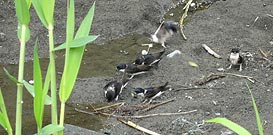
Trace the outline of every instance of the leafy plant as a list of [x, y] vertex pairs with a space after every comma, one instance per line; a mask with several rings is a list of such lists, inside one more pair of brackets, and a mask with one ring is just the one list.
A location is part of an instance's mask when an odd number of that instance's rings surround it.
[[49, 65], [50, 71], [49, 69], [50, 74], [51, 94], [52, 101], [51, 108], [51, 114], [52, 124], [58, 125], [57, 124], [57, 116], [58, 118], [57, 111], [57, 106], [56, 87], [56, 71], [54, 55], [55, 56], [53, 49], [54, 49], [54, 40], [53, 36], [54, 22], [54, 18], [53, 16], [54, 14], [55, 0], [33, 0], [33, 5], [41, 21], [48, 30], [49, 44], [49, 51], [50, 61]]
[[[218, 123], [230, 129], [236, 133], [240, 135], [251, 135], [251, 133], [247, 130], [241, 126], [236, 123], [233, 122], [225, 118], [221, 118], [217, 117], [219, 118], [215, 118], [205, 121], [208, 122]], [[250, 89], [248, 84], [246, 82], [246, 85], [250, 93], [254, 109], [256, 117], [257, 126], [258, 126], [259, 135], [263, 135], [264, 133], [263, 134], [263, 129], [259, 114], [257, 106], [253, 95], [251, 90]]]
[[95, 2], [93, 5], [82, 22], [78, 30], [74, 39], [73, 41], [73, 39], [75, 14], [74, 13], [74, 0], [71, 0], [69, 6], [68, 11], [66, 35], [66, 43], [54, 49], [57, 50], [61, 49], [65, 47], [66, 49], [65, 62], [63, 74], [61, 81], [59, 94], [60, 96], [61, 105], [60, 116], [60, 125], [63, 126], [64, 122], [65, 103], [68, 99], [69, 98], [74, 86], [79, 70], [83, 55], [85, 46], [88, 43], [93, 41], [98, 37], [96, 36], [88, 36], [89, 32], [90, 32], [91, 26], [93, 19], [95, 7]]

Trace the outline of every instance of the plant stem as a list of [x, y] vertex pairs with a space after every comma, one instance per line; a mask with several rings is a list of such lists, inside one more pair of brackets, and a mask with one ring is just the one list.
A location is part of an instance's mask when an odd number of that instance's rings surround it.
[[[62, 102], [61, 104], [60, 117], [60, 124], [58, 125], [63, 126], [64, 126], [64, 122], [65, 108], [65, 102]], [[60, 135], [63, 135], [63, 131], [64, 130], [60, 131]]]
[[52, 24], [49, 24], [48, 28], [49, 38], [49, 51], [50, 61], [51, 83], [51, 97], [52, 101], [51, 110], [51, 116], [52, 124], [56, 124], [58, 123], [57, 120], [58, 116], [57, 115], [57, 105], [56, 88], [56, 75], [55, 62], [54, 47], [53, 30], [54, 29]]
[[15, 134], [17, 135], [21, 135], [22, 123], [22, 106], [23, 100], [22, 102], [23, 92], [23, 86], [24, 68], [25, 50], [26, 39], [25, 37], [26, 31], [26, 27], [25, 25], [21, 25], [22, 29], [20, 44], [20, 56], [19, 61], [18, 78], [17, 89], [17, 93], [16, 110], [16, 127]]

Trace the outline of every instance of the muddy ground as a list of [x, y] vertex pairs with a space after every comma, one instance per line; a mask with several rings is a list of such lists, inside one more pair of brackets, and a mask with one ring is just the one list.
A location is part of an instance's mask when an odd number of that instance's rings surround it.
[[[260, 48], [266, 51], [272, 51], [273, 33], [273, 18], [266, 14], [273, 15], [273, 2], [269, 0], [250, 1], [246, 0], [231, 0], [227, 1], [218, 1], [214, 3], [207, 9], [198, 11], [190, 14], [184, 30], [188, 40], [183, 40], [180, 34], [174, 35], [168, 42], [167, 54], [175, 50], [180, 50], [182, 54], [170, 59], [166, 57], [162, 59], [157, 70], [154, 70], [146, 75], [138, 76], [130, 82], [128, 87], [122, 94], [119, 102], [126, 102], [124, 109], [141, 103], [141, 99], [135, 99], [130, 96], [133, 87], [146, 87], [160, 85], [168, 80], [174, 91], [167, 91], [167, 92], [155, 101], [167, 100], [175, 97], [176, 101], [161, 106], [146, 113], [136, 112], [132, 112], [132, 114], [139, 115], [156, 113], [186, 111], [197, 110], [197, 112], [180, 116], [164, 116], [141, 119], [129, 119], [132, 121], [146, 128], [162, 134], [182, 134], [184, 133], [212, 135], [225, 134], [231, 134], [228, 130], [220, 125], [203, 123], [201, 121], [216, 117], [225, 117], [236, 122], [244, 127], [254, 134], [258, 134], [254, 112], [249, 92], [244, 82], [248, 82], [256, 100], [264, 127], [265, 134], [272, 134], [273, 119], [272, 114], [273, 103], [272, 98], [273, 85], [272, 72], [272, 56], [270, 52], [267, 60], [263, 59], [259, 49]], [[122, 58], [127, 57], [133, 58], [140, 47], [137, 46], [142, 42], [143, 36], [139, 35], [145, 31], [153, 32], [166, 11], [175, 5], [176, 1], [141, 1], [143, 0], [127, 2], [118, 0], [116, 1], [97, 1], [95, 21], [92, 30], [92, 34], [98, 34], [102, 37], [95, 43], [107, 46], [112, 43], [121, 44], [121, 48], [113, 48], [111, 53], [106, 49], [99, 53], [96, 60], [103, 62], [105, 58], [113, 67], [105, 68], [109, 73], [94, 77], [86, 75], [79, 78], [71, 97], [68, 103], [89, 105], [95, 103], [107, 103], [103, 96], [103, 92], [102, 87], [116, 75], [114, 65], [121, 62], [127, 62], [130, 60]], [[16, 24], [14, 13], [14, 9], [12, 4], [2, 3], [0, 15], [1, 22], [0, 31], [6, 34], [4, 38], [0, 40], [1, 48], [0, 53], [1, 57], [0, 60], [1, 64], [16, 63], [18, 54], [18, 41], [15, 35]], [[254, 84], [245, 79], [228, 75], [223, 78], [212, 81], [203, 85], [204, 89], [185, 90], [175, 91], [174, 90], [182, 87], [195, 87], [195, 82], [212, 73], [219, 73], [218, 68], [228, 68], [228, 63], [226, 60], [230, 50], [235, 47], [239, 47], [246, 61], [246, 65], [241, 73], [235, 68], [223, 72], [252, 76], [256, 79]], [[98, 132], [108, 132], [114, 135], [121, 134], [134, 135], [143, 133], [122, 124], [114, 118], [110, 118], [105, 121], [104, 128]], [[64, 39], [62, 34], [65, 30], [63, 17], [65, 12], [64, 2], [57, 1], [57, 7], [63, 7], [58, 9], [55, 16], [56, 21], [55, 34], [61, 37], [55, 39], [56, 44], [63, 42]], [[82, 17], [92, 2], [84, 0], [76, 1], [76, 7], [83, 10], [76, 13]], [[202, 49], [201, 44], [208, 45], [221, 55], [224, 59], [215, 59]], [[46, 32], [37, 21], [34, 16], [34, 23], [30, 25], [34, 29], [33, 35]], [[177, 21], [178, 11], [172, 8], [167, 14], [166, 19], [171, 19]], [[84, 66], [102, 66], [91, 62], [86, 55], [84, 61], [83, 68], [87, 74], [88, 67]], [[41, 57], [47, 57], [46, 45], [40, 45]], [[27, 60], [31, 60], [32, 39], [27, 52]], [[192, 61], [198, 64], [199, 68], [194, 68], [189, 65], [187, 61]], [[112, 60], [108, 57], [104, 57], [107, 53], [119, 55]], [[118, 51], [122, 49], [128, 50], [129, 54], [125, 56]], [[167, 15], [171, 12], [175, 13], [173, 17]], [[151, 51], [157, 51], [161, 47], [156, 47]], [[41, 36], [41, 42], [47, 36]], [[122, 45], [131, 47], [124, 48]], [[90, 46], [88, 50], [93, 49]], [[91, 56], [90, 52], [86, 54]], [[76, 21], [80, 22], [81, 18]], [[200, 124], [197, 129], [197, 124]]]

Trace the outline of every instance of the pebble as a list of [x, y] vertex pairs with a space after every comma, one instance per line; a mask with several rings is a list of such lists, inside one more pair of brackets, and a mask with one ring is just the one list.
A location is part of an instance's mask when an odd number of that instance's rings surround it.
[[177, 50], [176, 50], [172, 52], [167, 55], [168, 58], [172, 58], [177, 55], [180, 55], [181, 53], [181, 51]]

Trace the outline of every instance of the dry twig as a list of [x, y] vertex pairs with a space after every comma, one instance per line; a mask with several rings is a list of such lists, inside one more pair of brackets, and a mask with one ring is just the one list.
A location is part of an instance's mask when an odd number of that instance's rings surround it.
[[188, 2], [183, 9], [184, 10], [185, 10], [181, 18], [179, 23], [180, 25], [180, 30], [182, 35], [185, 40], [187, 40], [187, 39], [183, 31], [184, 23], [183, 25], [184, 20], [187, 16], [188, 11], [191, 3], [192, 3], [192, 0], [189, 0]]
[[263, 57], [267, 59], [269, 54], [269, 53], [270, 52], [266, 53], [260, 48], [259, 49], [260, 53], [264, 56]]
[[171, 98], [173, 99], [166, 100], [156, 104], [150, 106], [142, 110], [145, 112], [155, 108], [162, 105], [166, 104], [170, 102], [172, 102], [176, 99], [175, 98]]
[[225, 77], [227, 76], [224, 74], [215, 74], [213, 73], [209, 75], [202, 80], [201, 81], [197, 81], [196, 84], [201, 85], [203, 85], [213, 80], [214, 80]]
[[141, 131], [146, 133], [150, 135], [161, 135], [155, 132], [142, 127], [130, 121], [126, 121], [121, 119], [118, 119], [118, 120], [127, 125]]
[[107, 109], [112, 108], [123, 104], [126, 102], [120, 102], [122, 103], [118, 103], [114, 104], [101, 107], [97, 108], [94, 108], [94, 111], [98, 111]]
[[225, 73], [226, 75], [230, 75], [238, 77], [247, 79], [248, 80], [253, 83], [255, 83], [254, 79], [255, 80], [253, 77], [249, 76], [242, 75], [238, 74], [230, 73]]
[[208, 53], [216, 58], [217, 58], [221, 59], [222, 57], [218, 54], [205, 44], [202, 44], [202, 46]]
[[224, 89], [220, 87], [215, 87], [217, 88], [213, 87], [186, 87], [184, 88], [179, 88], [172, 91], [176, 91], [187, 90], [191, 90], [204, 89]]
[[97, 114], [101, 114], [101, 115], [113, 117], [118, 118], [134, 118], [138, 119], [150, 117], [159, 116], [166, 116], [179, 115], [183, 115], [191, 113], [198, 111], [196, 110], [188, 111], [184, 112], [172, 113], [163, 113], [149, 114], [145, 115], [133, 116], [123, 116], [106, 113], [100, 112], [89, 112], [75, 108], [75, 111], [91, 115]]

